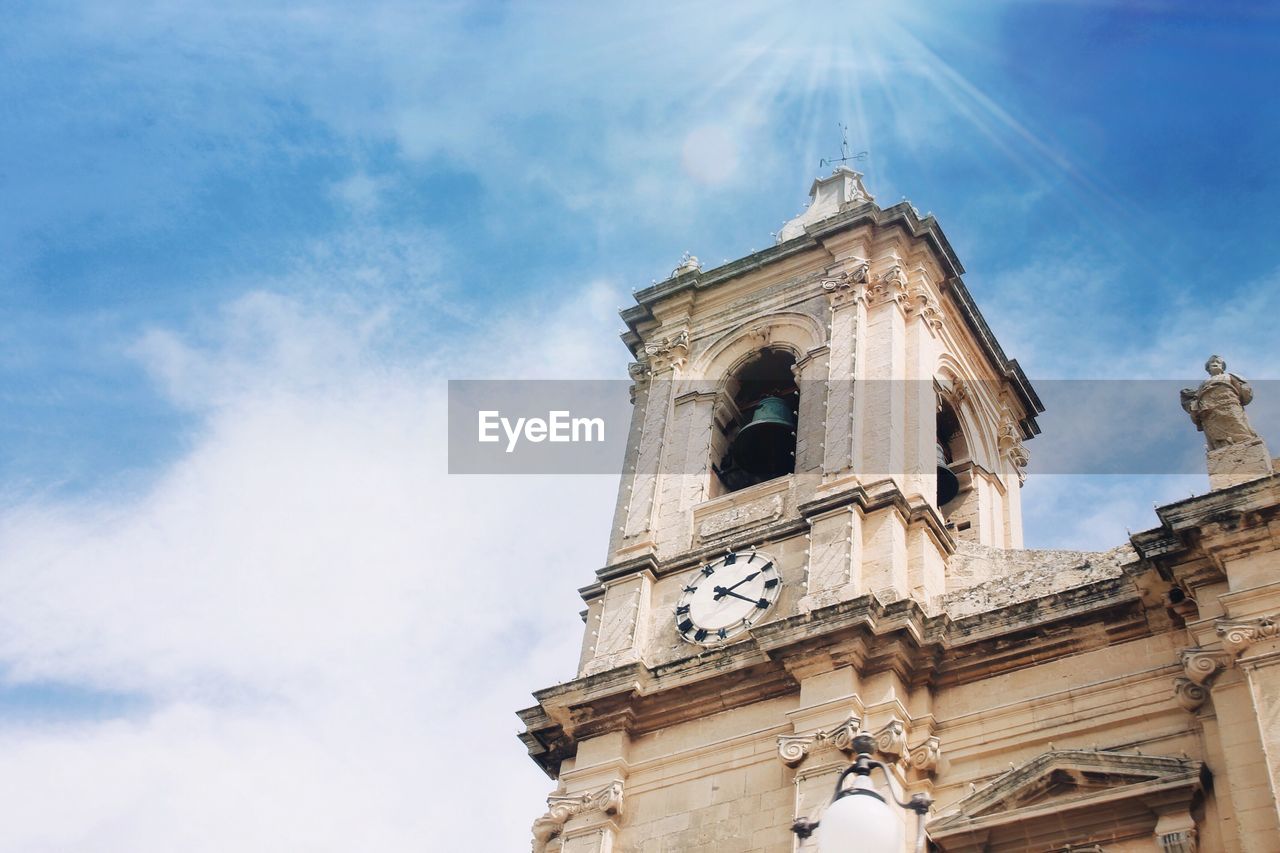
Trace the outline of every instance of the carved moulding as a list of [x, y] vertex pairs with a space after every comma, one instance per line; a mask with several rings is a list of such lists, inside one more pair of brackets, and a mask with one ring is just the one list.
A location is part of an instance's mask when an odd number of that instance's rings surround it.
[[1215, 621], [1217, 635], [1221, 637], [1224, 645], [1233, 657], [1242, 653], [1254, 643], [1273, 638], [1280, 637], [1280, 616], [1269, 616], [1245, 620], [1237, 620], [1219, 619]]
[[619, 815], [622, 811], [623, 797], [623, 781], [615, 780], [608, 785], [596, 791], [575, 795], [552, 795], [548, 797], [548, 811], [542, 816], [535, 820], [532, 829], [533, 838], [532, 853], [544, 853], [549, 842], [561, 833], [566, 822], [575, 816], [597, 811], [607, 816]]
[[905, 303], [909, 298], [909, 281], [901, 257], [895, 252], [891, 257], [891, 262], [889, 268], [874, 280], [870, 287], [869, 299], [872, 303], [891, 302]]

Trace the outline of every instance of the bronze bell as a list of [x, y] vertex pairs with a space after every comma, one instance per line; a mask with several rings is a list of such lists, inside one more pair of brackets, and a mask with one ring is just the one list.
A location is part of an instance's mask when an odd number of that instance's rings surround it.
[[795, 443], [793, 436], [795, 421], [789, 404], [783, 398], [771, 396], [761, 400], [753, 413], [751, 421], [741, 428], [733, 440], [731, 448], [731, 456], [737, 467], [751, 474], [768, 479], [792, 472]]
[[960, 486], [957, 476], [950, 470], [943, 445], [937, 442], [936, 447], [937, 481], [937, 505], [941, 506], [949, 502], [959, 494]]

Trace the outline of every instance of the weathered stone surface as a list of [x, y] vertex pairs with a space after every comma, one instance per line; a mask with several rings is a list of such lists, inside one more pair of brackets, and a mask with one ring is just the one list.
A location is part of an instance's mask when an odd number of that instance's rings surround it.
[[1216, 449], [1208, 449], [1206, 454], [1211, 489], [1223, 489], [1273, 474], [1272, 460], [1267, 448], [1260, 438], [1246, 443], [1224, 445]]
[[999, 549], [962, 542], [948, 564], [948, 581], [958, 585], [971, 580], [972, 585], [947, 593], [940, 601], [942, 609], [955, 619], [1038, 598], [1121, 575], [1123, 565], [1137, 558], [1133, 548], [1127, 544], [1105, 552]]

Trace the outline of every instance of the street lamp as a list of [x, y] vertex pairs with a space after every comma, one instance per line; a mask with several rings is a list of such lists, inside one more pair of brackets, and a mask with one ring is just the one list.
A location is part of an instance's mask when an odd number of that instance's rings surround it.
[[[818, 853], [900, 853], [902, 846], [901, 823], [883, 796], [874, 789], [870, 777], [873, 769], [879, 768], [889, 785], [893, 801], [898, 807], [917, 813], [916, 853], [922, 853], [925, 848], [924, 822], [933, 802], [926, 794], [916, 794], [907, 802], [900, 802], [892, 792], [892, 784], [885, 764], [870, 758], [875, 743], [871, 736], [863, 734], [854, 738], [853, 747], [857, 755], [856, 762], [842, 772], [836, 782], [834, 795], [819, 821], [810, 821], [805, 818], [796, 819], [792, 829], [799, 838], [806, 839], [817, 832]], [[849, 787], [844, 786], [849, 776], [855, 777]]]

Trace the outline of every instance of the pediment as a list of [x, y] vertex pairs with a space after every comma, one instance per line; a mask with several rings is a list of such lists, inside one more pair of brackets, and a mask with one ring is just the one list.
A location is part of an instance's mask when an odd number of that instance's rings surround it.
[[1201, 786], [1203, 763], [1189, 759], [1103, 750], [1055, 750], [1044, 753], [1032, 760], [1003, 774], [959, 801], [949, 813], [930, 823], [930, 834], [937, 837], [957, 831], [968, 831], [979, 825], [992, 826], [1015, 820], [1025, 820], [1039, 814], [1071, 810], [1106, 800], [1153, 797], [1183, 789], [1188, 798]]

